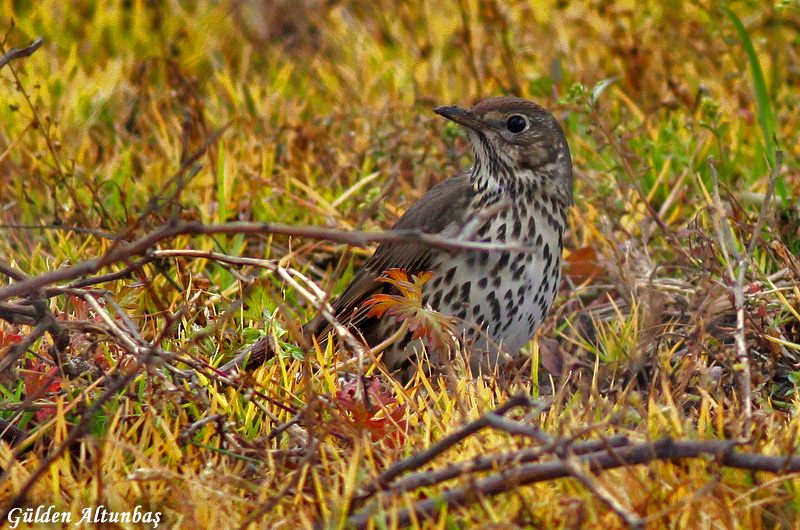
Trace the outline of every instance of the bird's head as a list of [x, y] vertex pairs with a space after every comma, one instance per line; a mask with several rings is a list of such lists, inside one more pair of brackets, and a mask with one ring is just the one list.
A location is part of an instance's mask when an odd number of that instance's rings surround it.
[[465, 127], [468, 131], [475, 155], [475, 163], [471, 170], [471, 177], [477, 189], [505, 188], [519, 191], [534, 188], [536, 192], [558, 201], [566, 206], [572, 205], [572, 163], [569, 148], [563, 131], [557, 120], [542, 107], [525, 99], [514, 97], [498, 97], [485, 100], [468, 109], [456, 106], [436, 107], [435, 112]]

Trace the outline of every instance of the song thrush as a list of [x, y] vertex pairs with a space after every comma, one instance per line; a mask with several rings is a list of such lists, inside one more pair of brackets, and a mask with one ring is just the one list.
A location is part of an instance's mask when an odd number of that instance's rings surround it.
[[[436, 185], [406, 211], [394, 226], [394, 230], [417, 229], [425, 233], [463, 239], [465, 226], [474, 227], [472, 240], [516, 249], [497, 251], [436, 248], [418, 241], [381, 244], [356, 274], [344, 292], [331, 304], [338, 320], [350, 326], [372, 346], [386, 339], [400, 328], [395, 319], [370, 317], [365, 303], [378, 293], [391, 293], [394, 287], [378, 280], [388, 269], [403, 269], [409, 276], [432, 270], [435, 276], [423, 286], [423, 304], [456, 320], [458, 333], [470, 351], [472, 369], [496, 367], [500, 351], [513, 355], [529, 342], [551, 307], [560, 282], [562, 240], [572, 199], [572, 162], [566, 138], [556, 119], [541, 106], [518, 97], [499, 97], [486, 100], [469, 109], [452, 106], [437, 107], [434, 111], [466, 128], [474, 151], [474, 164]], [[406, 379], [421, 344], [408, 333], [384, 350], [383, 362], [390, 371]], [[223, 371], [249, 357], [248, 365], [261, 364], [270, 346], [263, 339], [224, 367]], [[305, 326], [304, 332], [318, 336], [326, 333], [326, 321], [314, 321]], [[448, 352], [433, 351], [428, 344], [428, 358], [435, 364], [447, 361]]]

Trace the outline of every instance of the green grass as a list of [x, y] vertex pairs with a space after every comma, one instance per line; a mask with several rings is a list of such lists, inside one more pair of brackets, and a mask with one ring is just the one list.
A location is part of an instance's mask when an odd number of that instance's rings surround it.
[[[550, 108], [565, 127], [574, 159], [576, 204], [572, 211], [564, 256], [597, 255], [597, 263], [577, 258], [540, 337], [558, 340], [555, 350], [529, 347], [542, 362], [494, 384], [468, 379], [457, 362], [454, 377], [431, 378], [408, 390], [386, 383], [397, 402], [386, 407], [409, 425], [401, 443], [375, 442], [373, 417], [361, 422], [335, 398], [342, 385], [335, 372], [346, 352], [291, 342], [246, 385], [261, 394], [214, 388], [207, 374], [185, 380], [158, 363], [142, 365], [99, 315], [73, 292], [48, 292], [49, 308], [70, 333], [69, 360], [52, 389], [42, 389], [32, 361], [38, 356], [49, 370], [51, 337], [35, 340], [22, 363], [0, 376], [0, 416], [32, 434], [30, 449], [12, 460], [10, 448], [0, 442], [0, 507], [6, 510], [45, 457], [65, 439], [113, 382], [130, 373], [133, 379], [101, 407], [77, 445], [53, 463], [28, 492], [26, 506], [55, 505], [78, 520], [82, 509], [99, 505], [125, 512], [139, 505], [162, 512], [167, 525], [190, 528], [235, 527], [254, 517], [260, 527], [310, 527], [320, 515], [330, 527], [342, 526], [355, 489], [403, 457], [419, 452], [519, 391], [553, 399], [549, 409], [530, 420], [549, 434], [588, 438], [623, 433], [633, 438], [749, 439], [747, 449], [773, 455], [792, 453], [797, 440], [800, 284], [797, 143], [800, 101], [792, 58], [798, 54], [800, 11], [795, 4], [655, 2], [605, 2], [591, 8], [579, 2], [544, 1], [342, 2], [87, 2], [77, 5], [47, 1], [0, 4], [1, 53], [44, 37], [41, 49], [0, 69], [0, 260], [32, 277], [107, 254], [117, 234], [133, 241], [177, 219], [210, 223], [253, 220], [349, 229], [384, 230], [433, 184], [470, 162], [464, 134], [431, 112], [439, 104], [470, 105], [487, 96], [516, 93]], [[217, 365], [264, 334], [291, 334], [316, 312], [303, 293], [273, 271], [184, 255], [155, 260], [127, 277], [93, 286], [104, 291], [104, 308], [119, 326], [127, 318], [143, 339], [177, 355], [174, 366], [188, 370], [190, 360]], [[699, 459], [608, 471], [595, 479], [654, 528], [775, 528], [795, 525], [800, 498], [796, 478], [724, 469]], [[619, 517], [578, 481], [563, 478], [452, 509], [418, 526], [444, 528], [504, 523], [516, 527], [624, 527]], [[156, 249], [197, 250], [271, 260], [338, 294], [369, 251], [326, 242], [266, 235], [182, 235], [158, 244]], [[753, 417], [746, 422], [733, 334], [735, 312], [726, 259], [713, 227], [728, 224], [742, 248], [749, 244], [775, 159], [774, 135], [785, 154], [776, 194], [745, 280], [745, 335], [750, 356]], [[524, 446], [524, 440], [487, 429], [431, 463], [432, 467]], [[35, 326], [0, 321], [0, 359]], [[443, 490], [440, 486], [409, 492], [383, 508], [387, 515]], [[714, 209], [710, 160], [719, 175], [725, 219]], [[301, 410], [299, 426], [270, 437]], [[181, 165], [208, 142], [208, 147], [189, 168]], [[104, 266], [98, 274], [120, 271], [128, 262]], [[555, 355], [566, 370], [548, 373]], [[0, 275], [0, 289], [13, 282]]]

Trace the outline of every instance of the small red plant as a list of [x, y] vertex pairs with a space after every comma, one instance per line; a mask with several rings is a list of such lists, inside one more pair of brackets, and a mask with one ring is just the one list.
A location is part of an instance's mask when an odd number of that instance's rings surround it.
[[[397, 400], [389, 389], [382, 388], [381, 381], [377, 378], [365, 379], [353, 378], [337, 390], [334, 400], [338, 407], [340, 416], [345, 420], [349, 428], [357, 432], [367, 432], [373, 441], [383, 440], [391, 446], [397, 446], [405, 440], [407, 427], [407, 423], [405, 419], [405, 405], [397, 405]], [[364, 383], [364, 395], [359, 391], [362, 379]]]

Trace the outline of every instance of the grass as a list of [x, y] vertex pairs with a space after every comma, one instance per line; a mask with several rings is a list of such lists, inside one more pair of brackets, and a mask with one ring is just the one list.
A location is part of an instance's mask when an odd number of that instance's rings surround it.
[[[529, 352], [532, 360], [498, 381], [471, 380], [457, 362], [451, 376], [424, 378], [407, 390], [388, 381], [372, 389], [381, 411], [360, 411], [336, 375], [336, 363], [347, 355], [332, 348], [280, 342], [282, 351], [238, 391], [217, 386], [210, 375], [181, 376], [195, 363], [220, 364], [258, 337], [291, 335], [316, 313], [301, 289], [306, 277], [327, 292], [339, 293], [369, 251], [329, 242], [262, 234], [181, 235], [154, 245], [154, 250], [194, 250], [273, 261], [262, 267], [179, 253], [152, 260], [125, 276], [92, 286], [94, 308], [70, 282], [47, 284], [46, 307], [70, 336], [60, 365], [51, 356], [53, 337], [35, 331], [36, 320], [0, 319], [0, 361], [29, 336], [25, 357], [0, 374], [0, 416], [32, 437], [19, 453], [0, 441], [0, 506], [7, 510], [49, 454], [53, 463], [30, 485], [22, 507], [55, 506], [78, 521], [86, 507], [131, 512], [138, 506], [161, 514], [162, 526], [196, 528], [344, 526], [359, 488], [397, 461], [420, 452], [520, 391], [551, 400], [539, 415], [513, 415], [551, 435], [588, 439], [624, 434], [637, 441], [669, 436], [684, 440], [747, 439], [746, 449], [770, 455], [792, 455], [798, 439], [800, 352], [797, 132], [800, 119], [796, 64], [800, 10], [796, 2], [603, 2], [594, 6], [558, 1], [327, 2], [305, 1], [164, 3], [96, 1], [73, 5], [45, 0], [32, 4], [0, 3], [1, 53], [43, 37], [41, 49], [0, 68], [0, 261], [32, 277], [105, 255], [121, 244], [151, 233], [175, 219], [209, 224], [253, 220], [346, 229], [384, 230], [434, 183], [470, 162], [466, 136], [430, 111], [437, 104], [469, 105], [487, 96], [516, 93], [550, 108], [565, 127], [574, 159], [576, 201], [566, 242], [567, 275], [555, 308]], [[651, 528], [790, 528], [797, 524], [798, 478], [724, 468], [709, 458], [651, 463], [598, 473], [593, 479]], [[624, 527], [624, 521], [592, 488], [574, 478], [521, 487], [416, 521], [411, 526]], [[531, 445], [526, 439], [488, 428], [429, 463], [433, 467]], [[378, 508], [391, 521], [400, 509], [443, 492], [441, 485], [402, 493]], [[112, 326], [172, 354], [146, 363]], [[741, 266], [746, 363], [736, 346], [737, 268]], [[764, 204], [775, 156], [774, 135], [784, 155], [777, 176], [777, 200]], [[122, 270], [130, 259], [108, 263], [89, 276]], [[768, 208], [766, 224], [754, 234], [761, 209]], [[731, 231], [732, 246], [718, 236], [718, 227]], [[745, 251], [753, 237], [761, 237], [749, 259]], [[75, 442], [53, 454], [72, 433]], [[4, 272], [0, 289], [14, 283]], [[742, 390], [746, 364], [750, 391]], [[463, 476], [447, 487], [469, 484]]]

